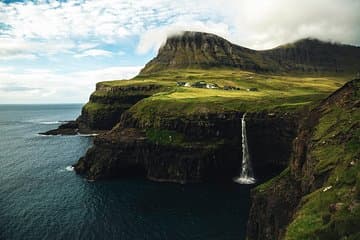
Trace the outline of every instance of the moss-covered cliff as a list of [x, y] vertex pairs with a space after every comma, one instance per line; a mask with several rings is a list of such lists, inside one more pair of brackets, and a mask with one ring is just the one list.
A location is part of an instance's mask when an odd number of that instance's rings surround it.
[[360, 150], [360, 113], [359, 109], [360, 103], [360, 79], [350, 82], [323, 101], [302, 122], [299, 133], [294, 142], [292, 158], [288, 168], [275, 178], [259, 186], [252, 191], [252, 205], [248, 225], [248, 239], [292, 239], [296, 240], [307, 239], [358, 239], [360, 235], [359, 229], [360, 211], [360, 190], [359, 186], [360, 180], [359, 170]]
[[[189, 182], [223, 180], [231, 181], [233, 177], [238, 176], [241, 166], [241, 117], [244, 113], [238, 112], [229, 112], [220, 114], [201, 114], [189, 116], [185, 119], [176, 118], [164, 119], [158, 123], [150, 122], [146, 124], [138, 121], [129, 113], [123, 114], [120, 123], [111, 131], [95, 138], [95, 145], [75, 166], [76, 171], [84, 174], [90, 179], [96, 179], [127, 176], [129, 171], [146, 176], [150, 179], [161, 181]], [[247, 119], [250, 131], [248, 136], [255, 170], [258, 173], [262, 173], [261, 177], [273, 176], [277, 171], [287, 165], [287, 161], [289, 157], [291, 141], [295, 135], [296, 125], [294, 115], [276, 114], [264, 113], [248, 114]], [[263, 151], [256, 151], [259, 147]]]
[[115, 124], [119, 122], [121, 114], [127, 110], [133, 105], [139, 101], [152, 95], [157, 92], [164, 91], [166, 90], [166, 85], [164, 84], [146, 81], [148, 82], [125, 81], [119, 84], [109, 81], [111, 82], [102, 82], [97, 84], [95, 92], [91, 94], [89, 102], [83, 107], [81, 115], [78, 120], [79, 123], [82, 123], [90, 129], [101, 130], [110, 130]]

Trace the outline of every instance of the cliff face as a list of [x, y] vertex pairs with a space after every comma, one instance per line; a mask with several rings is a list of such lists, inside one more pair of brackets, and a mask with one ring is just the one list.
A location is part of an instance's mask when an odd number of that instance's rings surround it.
[[237, 67], [246, 70], [260, 70], [263, 62], [270, 59], [264, 59], [256, 51], [235, 45], [224, 39], [215, 35], [211, 34], [195, 32], [184, 32], [183, 34], [174, 36], [167, 39], [165, 45], [161, 47], [157, 56], [147, 64], [141, 73], [149, 73], [174, 68], [192, 68], [196, 67], [200, 68], [223, 67]]
[[318, 107], [311, 111], [309, 115], [301, 124], [299, 133], [294, 142], [292, 157], [288, 168], [278, 176], [253, 190], [252, 195], [252, 205], [248, 225], [248, 239], [355, 239], [359, 238], [358, 223], [360, 216], [359, 162], [360, 156], [359, 144], [360, 136], [359, 128], [360, 124], [360, 113], [359, 109], [360, 101], [360, 80], [353, 80], [324, 100]]
[[89, 128], [95, 130], [109, 130], [119, 122], [121, 114], [127, 110], [137, 102], [152, 95], [157, 92], [164, 91], [164, 87], [159, 84], [149, 84], [145, 85], [137, 84], [133, 84], [122, 86], [113, 86], [107, 82], [97, 83], [95, 92], [91, 94], [89, 102], [83, 107], [81, 115], [76, 121], [85, 128]]
[[304, 39], [272, 49], [263, 51], [258, 51], [238, 46], [222, 38], [212, 34], [193, 32], [184, 32], [184, 33], [170, 37], [160, 49], [157, 56], [147, 64], [141, 72], [141, 74], [147, 74], [170, 69], [199, 68], [224, 67], [233, 68], [238, 68], [244, 70], [259, 72], [288, 73], [316, 73], [320, 74], [329, 73], [337, 73], [352, 72], [354, 76], [360, 69], [360, 64], [358, 60], [360, 57], [360, 47], [323, 42], [315, 39]]
[[81, 115], [75, 120], [62, 125], [58, 128], [41, 134], [48, 135], [72, 135], [80, 133], [101, 133], [112, 129], [120, 120], [121, 115], [142, 99], [149, 97], [158, 92], [169, 90], [168, 87], [160, 83], [148, 82], [137, 82], [135, 81], [130, 83], [126, 80], [122, 80], [122, 84], [113, 84], [115, 81], [103, 82], [97, 83], [95, 91], [91, 95], [88, 103], [82, 108]]
[[[212, 181], [221, 180], [229, 181], [240, 173], [242, 151], [241, 146], [241, 117], [243, 113], [231, 113], [215, 115], [198, 115], [188, 119], [163, 119], [160, 126], [152, 122], [146, 124], [140, 123], [128, 111], [122, 118], [119, 124], [111, 131], [96, 138], [94, 142], [95, 146], [89, 150], [85, 156], [75, 166], [75, 170], [79, 173], [85, 174], [89, 179], [96, 179], [127, 176], [128, 172], [135, 172], [146, 176], [150, 179], [159, 181], [184, 182]], [[275, 115], [264, 113], [248, 114], [247, 121], [249, 126], [248, 131], [249, 144], [254, 170], [263, 178], [271, 177], [286, 166], [289, 156], [289, 151], [281, 151], [288, 148], [295, 134], [296, 124], [295, 117], [281, 114]], [[257, 151], [260, 147], [263, 151]]]

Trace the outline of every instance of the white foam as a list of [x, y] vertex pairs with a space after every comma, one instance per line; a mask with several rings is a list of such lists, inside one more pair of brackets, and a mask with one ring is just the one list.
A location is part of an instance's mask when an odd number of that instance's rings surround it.
[[91, 137], [99, 135], [100, 134], [95, 133], [89, 134], [79, 134], [78, 132], [77, 136], [86, 137]]
[[72, 166], [67, 166], [66, 169], [68, 171], [74, 171], [74, 167]]
[[249, 177], [236, 177], [238, 178], [234, 178], [234, 180], [236, 183], [243, 184], [254, 184], [256, 182], [255, 178]]
[[64, 122], [58, 121], [42, 121], [38, 123], [46, 125], [51, 125], [63, 123]]

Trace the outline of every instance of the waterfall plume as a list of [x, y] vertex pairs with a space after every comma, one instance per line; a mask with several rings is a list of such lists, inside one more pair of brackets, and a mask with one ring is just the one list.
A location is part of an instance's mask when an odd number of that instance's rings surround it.
[[234, 179], [235, 182], [242, 184], [251, 184], [255, 183], [255, 180], [252, 169], [251, 164], [249, 151], [247, 138], [246, 127], [246, 120], [245, 122], [246, 112], [242, 117], [241, 121], [241, 125], [242, 145], [242, 163], [240, 176]]

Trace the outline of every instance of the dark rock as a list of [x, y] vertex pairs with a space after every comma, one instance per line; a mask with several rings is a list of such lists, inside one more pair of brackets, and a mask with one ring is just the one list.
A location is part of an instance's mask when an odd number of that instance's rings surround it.
[[117, 177], [117, 178], [131, 175], [142, 174], [151, 180], [183, 183], [188, 182], [210, 181], [219, 180], [231, 180], [231, 176], [236, 176], [240, 167], [240, 162], [237, 158], [233, 158], [233, 155], [238, 155], [238, 149], [230, 144], [228, 145], [222, 144], [211, 147], [200, 144], [196, 144], [184, 146], [161, 145], [148, 141], [144, 134], [141, 130], [132, 128], [126, 128], [101, 135], [95, 138], [94, 142], [95, 146], [88, 150], [87, 154], [74, 165], [75, 172], [85, 174], [87, 178], [93, 180]]
[[251, 193], [251, 203], [252, 201], [247, 227], [247, 238], [253, 240], [266, 240], [281, 239], [283, 236], [287, 225], [292, 217], [301, 197], [301, 190], [298, 182], [294, 180], [288, 171], [282, 178], [274, 182], [271, 187], [263, 190], [253, 190]]
[[[148, 178], [154, 180], [182, 182], [224, 180], [231, 181], [233, 177], [239, 174], [241, 162], [241, 118], [243, 114], [235, 112], [231, 113], [198, 115], [188, 119], [162, 119], [161, 125], [157, 126], [147, 125], [145, 126], [138, 122], [130, 112], [125, 112], [122, 117], [120, 123], [111, 131], [95, 138], [93, 147], [78, 163], [77, 172], [86, 174], [88, 178], [95, 179], [121, 177], [125, 169], [132, 164], [134, 168], [142, 170]], [[275, 175], [287, 165], [290, 153], [289, 148], [295, 133], [296, 127], [295, 116], [284, 116], [280, 114], [269, 117], [267, 112], [247, 115], [249, 146], [255, 173], [265, 178]], [[183, 134], [189, 144], [185, 145], [166, 145], [148, 141], [142, 129], [157, 128], [170, 130]], [[259, 147], [263, 151], [255, 151]]]
[[75, 121], [70, 121], [61, 125], [56, 129], [50, 130], [46, 132], [40, 133], [38, 134], [45, 135], [74, 135], [78, 134], [79, 130], [79, 126], [77, 122]]

